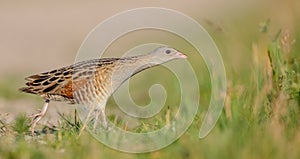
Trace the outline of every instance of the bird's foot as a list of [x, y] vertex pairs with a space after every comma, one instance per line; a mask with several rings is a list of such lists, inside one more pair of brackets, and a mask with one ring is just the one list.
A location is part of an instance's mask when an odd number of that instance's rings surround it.
[[32, 117], [31, 125], [30, 129], [29, 129], [33, 137], [35, 134], [35, 128], [37, 124], [41, 119], [43, 116], [44, 115], [40, 112], [41, 113], [38, 113], [30, 116]]
[[49, 100], [46, 100], [46, 101], [43, 107], [39, 113], [32, 115], [32, 119], [33, 117], [31, 124], [31, 126], [29, 130], [30, 130], [32, 135], [35, 135], [35, 128], [38, 122], [43, 118], [46, 113], [48, 106]]
[[33, 121], [42, 115], [41, 112], [40, 110], [39, 113], [33, 114], [28, 116], [31, 118], [32, 118], [31, 125], [33, 122]]

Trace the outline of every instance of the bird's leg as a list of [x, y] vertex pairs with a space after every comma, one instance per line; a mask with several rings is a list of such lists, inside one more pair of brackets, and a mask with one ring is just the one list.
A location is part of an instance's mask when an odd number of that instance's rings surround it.
[[43, 118], [46, 113], [48, 107], [49, 101], [50, 100], [46, 100], [43, 107], [42, 108], [40, 112], [34, 115], [32, 120], [30, 130], [32, 134], [33, 136], [34, 134], [34, 130], [36, 126], [37, 123]]
[[74, 123], [77, 129], [79, 127], [79, 123], [77, 115], [77, 109], [75, 109], [74, 112]]
[[100, 115], [101, 119], [102, 123], [101, 121], [103, 127], [104, 127], [106, 130], [108, 125], [107, 124], [107, 119], [105, 113], [105, 107], [102, 109], [101, 110]]
[[105, 107], [98, 109], [95, 110], [95, 118], [93, 127], [93, 131], [94, 131], [96, 130], [98, 118], [100, 117], [100, 120], [102, 125], [106, 130], [107, 128], [107, 121], [105, 113]]
[[99, 112], [101, 111], [98, 109], [93, 110], [95, 111], [95, 117], [93, 127], [93, 131], [95, 132], [97, 126], [98, 118], [100, 114]]

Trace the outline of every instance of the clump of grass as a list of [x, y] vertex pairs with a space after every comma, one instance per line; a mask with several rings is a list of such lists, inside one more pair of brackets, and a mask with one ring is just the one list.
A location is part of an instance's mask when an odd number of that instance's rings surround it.
[[[282, 131], [286, 131], [287, 137], [291, 137], [291, 128], [298, 128], [300, 123], [299, 119], [299, 104], [300, 80], [299, 64], [300, 64], [298, 57], [292, 57], [292, 51], [294, 41], [290, 36], [289, 32], [280, 30], [275, 37], [270, 46], [268, 50], [268, 56], [271, 62], [273, 79], [272, 82], [273, 90], [269, 96], [269, 102], [273, 105], [272, 112], [277, 124], [281, 124], [283, 126]], [[293, 134], [297, 133], [294, 130]]]
[[72, 122], [72, 117], [68, 117], [63, 114], [62, 115], [59, 111], [58, 113], [62, 120], [59, 120], [59, 127], [62, 129], [68, 129], [73, 131], [71, 132], [78, 133], [81, 127], [82, 127], [82, 123], [79, 121], [77, 111], [76, 109], [73, 115], [74, 115], [74, 118]]
[[278, 92], [282, 91], [291, 98], [293, 98], [294, 99], [297, 95], [300, 89], [299, 84], [299, 73], [298, 71], [294, 69], [299, 67], [299, 59], [289, 57], [291, 56], [291, 54], [292, 46], [294, 42], [295, 41], [290, 39], [290, 35], [288, 31], [286, 31], [282, 33], [280, 29], [275, 37], [270, 46], [268, 50], [268, 56], [271, 62], [272, 69], [273, 75], [273, 86], [276, 92]]
[[6, 134], [7, 130], [7, 124], [5, 123], [1, 120], [0, 121], [0, 136], [4, 136]]
[[30, 124], [30, 120], [25, 114], [21, 114], [17, 116], [15, 120], [15, 122], [13, 126], [13, 130], [17, 132], [19, 134], [23, 134], [28, 132], [29, 130]]

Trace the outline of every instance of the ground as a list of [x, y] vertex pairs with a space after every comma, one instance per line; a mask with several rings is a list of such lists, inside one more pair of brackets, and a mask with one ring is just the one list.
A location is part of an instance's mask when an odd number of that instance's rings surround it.
[[[234, 0], [227, 2], [219, 1], [208, 3], [192, 1], [183, 4], [169, 1], [159, 2], [133, 2], [122, 5], [116, 2], [88, 3], [76, 3], [62, 2], [58, 4], [54, 3], [22, 3], [4, 2], [0, 7], [1, 30], [0, 44], [1, 59], [0, 78], [0, 158], [100, 158], [273, 158], [300, 158], [300, 152], [300, 94], [299, 23], [300, 7], [298, 1], [269, 1], [261, 2], [251, 1], [242, 3]], [[152, 42], [162, 42], [175, 47], [188, 55], [188, 60], [192, 65], [198, 78], [199, 87], [201, 91], [198, 112], [191, 126], [181, 137], [168, 147], [154, 152], [138, 154], [129, 154], [111, 149], [94, 139], [88, 132], [84, 131], [80, 134], [81, 123], [76, 122], [74, 118], [74, 105], [58, 102], [51, 102], [49, 111], [37, 128], [39, 134], [33, 137], [28, 130], [30, 121], [29, 116], [37, 112], [43, 106], [43, 100], [39, 97], [18, 92], [18, 88], [23, 86], [25, 76], [64, 66], [73, 63], [78, 49], [81, 43], [90, 30], [106, 18], [126, 9], [147, 6], [160, 6], [176, 9], [190, 16], [203, 25], [213, 38], [221, 53], [225, 66], [227, 78], [227, 92], [225, 106], [221, 115], [216, 125], [206, 138], [199, 139], [198, 134], [210, 100], [211, 85], [208, 72], [203, 59], [191, 45], [185, 42], [176, 35], [157, 30], [147, 30], [133, 32], [116, 40], [107, 50], [104, 56], [117, 56], [137, 45]], [[164, 68], [158, 67], [144, 72], [134, 77], [130, 83], [131, 94], [136, 103], [140, 105], [145, 105], [149, 102], [148, 89], [155, 83], [162, 83], [169, 95], [164, 108], [158, 115], [148, 120], [137, 121], [125, 116], [118, 108], [112, 98], [108, 101], [107, 110], [110, 120], [116, 123], [120, 128], [138, 132], [143, 132], [156, 129], [168, 123], [167, 116], [169, 111], [171, 120], [175, 115], [179, 100], [173, 100], [179, 90], [174, 76]], [[158, 72], [164, 75], [158, 77]]]

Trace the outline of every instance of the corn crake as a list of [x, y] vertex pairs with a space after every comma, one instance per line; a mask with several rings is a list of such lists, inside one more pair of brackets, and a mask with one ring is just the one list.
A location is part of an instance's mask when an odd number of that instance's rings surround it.
[[74, 104], [81, 104], [91, 106], [89, 109], [93, 109], [96, 115], [95, 117], [97, 120], [99, 116], [103, 125], [106, 126], [105, 106], [107, 100], [118, 87], [132, 76], [139, 72], [151, 67], [156, 66], [175, 59], [180, 59], [188, 57], [185, 54], [181, 53], [175, 49], [168, 47], [160, 47], [147, 54], [120, 58], [105, 58], [89, 60], [81, 62], [68, 66], [57, 69], [51, 71], [33, 75], [25, 78], [27, 86], [19, 89], [23, 92], [34, 94], [41, 96], [45, 101], [44, 105], [39, 113], [35, 114], [33, 117], [30, 129], [31, 133], [34, 135], [36, 125], [45, 115], [50, 101], [65, 101]]

